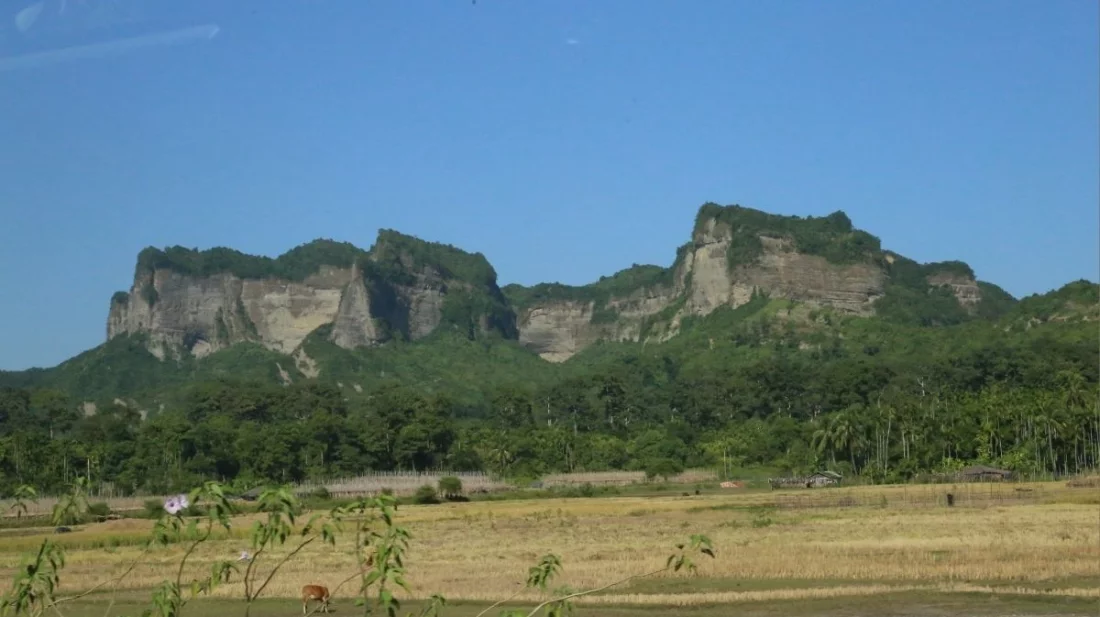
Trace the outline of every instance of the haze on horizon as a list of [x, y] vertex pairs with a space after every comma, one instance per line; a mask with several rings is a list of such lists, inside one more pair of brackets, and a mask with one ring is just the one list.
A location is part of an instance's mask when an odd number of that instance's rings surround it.
[[920, 261], [960, 260], [1017, 297], [1049, 291], [1076, 279], [1100, 280], [1100, 8], [1094, 2], [1002, 0], [759, 4], [741, 0], [711, 0], [682, 4], [645, 0], [563, 0], [552, 3], [451, 0], [413, 4], [328, 0], [191, 2], [18, 0], [0, 13], [0, 122], [0, 255], [6, 302], [0, 308], [0, 370], [53, 365], [103, 342], [110, 295], [130, 286], [136, 255], [144, 246], [230, 247], [271, 257], [320, 236], [369, 247], [380, 227], [486, 254], [504, 284], [554, 281], [583, 285], [635, 263], [670, 264], [701, 203], [739, 204], [779, 214], [823, 215], [839, 209], [892, 250]]

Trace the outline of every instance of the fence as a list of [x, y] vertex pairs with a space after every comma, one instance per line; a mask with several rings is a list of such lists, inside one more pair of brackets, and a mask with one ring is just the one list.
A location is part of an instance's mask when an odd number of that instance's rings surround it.
[[[542, 486], [549, 488], [553, 487], [574, 486], [586, 484], [609, 486], [620, 486], [647, 482], [646, 474], [641, 471], [607, 471], [605, 472], [582, 472], [551, 474], [544, 476], [541, 480]], [[668, 478], [669, 483], [685, 484], [716, 481], [718, 473], [708, 470], [688, 470], [682, 473]]]
[[396, 495], [412, 495], [420, 486], [427, 485], [436, 486], [441, 478], [451, 476], [459, 478], [466, 493], [479, 493], [511, 489], [508, 483], [495, 479], [485, 472], [449, 472], [445, 471], [431, 472], [403, 471], [375, 472], [354, 477], [299, 483], [294, 486], [295, 493], [306, 493], [323, 487], [334, 497], [352, 497], [376, 494], [387, 488]]
[[[436, 486], [441, 478], [451, 476], [460, 478], [465, 493], [484, 493], [514, 489], [513, 485], [484, 472], [432, 471], [387, 471], [366, 473], [358, 476], [296, 483], [291, 486], [296, 495], [307, 494], [323, 486], [333, 497], [356, 497], [377, 494], [387, 489], [399, 496], [412, 494], [424, 484]], [[644, 472], [609, 471], [551, 474], [541, 479], [544, 487], [578, 486], [587, 483], [594, 485], [627, 485], [647, 482]], [[148, 500], [165, 501], [166, 495], [144, 495], [118, 496], [117, 492], [109, 488], [90, 493], [89, 502], [105, 501], [112, 511], [121, 512], [142, 510]], [[670, 483], [686, 484], [715, 481], [717, 477], [714, 472], [706, 470], [689, 470], [668, 479]], [[25, 516], [42, 516], [50, 514], [58, 500], [57, 496], [39, 496], [36, 502], [28, 502]], [[0, 503], [0, 518], [15, 517], [12, 499], [2, 499]]]
[[956, 485], [890, 487], [882, 490], [861, 490], [829, 489], [818, 491], [775, 495], [771, 503], [776, 507], [793, 509], [896, 506], [919, 507], [951, 506], [956, 507], [983, 507], [1040, 503], [1045, 493], [1042, 488], [1006, 485], [965, 483]]
[[[24, 502], [27, 510], [24, 514], [13, 509], [14, 500], [8, 499], [0, 500], [0, 518], [14, 518], [20, 514], [27, 517], [49, 516], [60, 499], [55, 496], [39, 496], [33, 501]], [[147, 495], [143, 496], [115, 497], [107, 495], [93, 494], [88, 497], [88, 503], [106, 502], [111, 510], [115, 512], [139, 511], [145, 509], [145, 501], [154, 500], [164, 503], [168, 496]]]

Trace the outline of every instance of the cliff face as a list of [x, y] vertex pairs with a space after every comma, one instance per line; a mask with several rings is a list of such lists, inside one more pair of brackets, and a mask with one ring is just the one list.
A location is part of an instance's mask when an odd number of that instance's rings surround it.
[[729, 227], [710, 218], [694, 238], [694, 248], [683, 267], [691, 274], [691, 283], [683, 292], [688, 294], [687, 314], [705, 315], [721, 306], [739, 306], [748, 302], [756, 289], [766, 292], [769, 296], [809, 302], [831, 307], [846, 313], [867, 315], [873, 312], [873, 302], [882, 295], [886, 276], [882, 269], [871, 263], [832, 264], [824, 257], [799, 252], [790, 239], [765, 235], [757, 236], [762, 249], [756, 261], [731, 268], [728, 256], [734, 242]]
[[868, 316], [935, 296], [942, 304], [944, 292], [959, 315], [978, 313], [983, 293], [968, 266], [957, 262], [922, 265], [882, 249], [877, 238], [855, 228], [843, 213], [807, 218], [778, 216], [738, 206], [705, 205], [699, 210], [690, 241], [679, 249], [671, 268], [638, 265], [584, 287], [553, 284], [498, 289], [495, 272], [483, 256], [383, 229], [370, 251], [321, 239], [274, 259], [252, 256], [221, 248], [200, 252], [177, 247], [142, 251], [131, 289], [112, 298], [107, 337], [139, 333], [147, 336], [152, 351], [163, 358], [168, 350], [181, 348], [199, 357], [244, 341], [252, 341], [299, 358], [303, 341], [321, 327], [330, 341], [343, 348], [378, 345], [395, 338], [415, 341], [445, 326], [473, 337], [489, 331], [516, 340], [548, 361], [562, 362], [597, 341], [662, 341], [676, 334], [687, 317], [703, 317], [723, 307], [735, 308], [749, 302], [755, 293], [812, 304], [845, 314]]
[[611, 298], [604, 307], [597, 307], [595, 301], [549, 301], [518, 311], [517, 319], [520, 343], [551, 362], [562, 362], [598, 340], [617, 341], [637, 341], [642, 339], [647, 320], [672, 306], [676, 298], [671, 288], [644, 289], [624, 297]]
[[108, 339], [124, 333], [142, 333], [148, 335], [153, 353], [163, 357], [166, 346], [182, 346], [200, 357], [239, 342], [257, 341], [272, 349], [287, 353], [293, 351], [309, 333], [320, 326], [333, 321], [339, 310], [343, 293], [351, 281], [352, 270], [325, 266], [316, 274], [300, 282], [278, 279], [243, 279], [229, 272], [206, 277], [194, 277], [163, 268], [138, 274], [125, 302], [112, 301], [108, 329]]
[[[478, 307], [448, 306], [448, 295], [504, 300], [495, 285], [495, 273], [482, 257], [384, 230], [371, 252], [348, 252], [338, 258], [324, 252], [335, 244], [322, 241], [299, 247], [288, 265], [270, 260], [217, 249], [220, 253], [191, 251], [177, 247], [163, 251], [148, 249], [141, 255], [130, 292], [114, 295], [108, 319], [108, 339], [128, 333], [146, 335], [151, 352], [163, 359], [168, 351], [183, 348], [198, 358], [241, 342], [252, 341], [283, 353], [292, 354], [312, 332], [331, 324], [328, 339], [344, 348], [376, 345], [394, 338], [419, 339], [433, 332], [449, 317], [449, 325], [464, 327], [471, 323], [483, 331], [507, 325], [507, 318], [495, 320], [475, 313]], [[464, 259], [482, 279], [472, 282], [434, 262], [440, 254]], [[491, 300], [481, 303], [493, 309]]]
[[973, 309], [981, 300], [981, 291], [969, 270], [916, 274], [896, 268], [873, 236], [854, 229], [842, 212], [821, 218], [780, 217], [740, 207], [720, 207], [709, 203], [700, 210], [690, 244], [682, 248], [674, 265], [662, 276], [655, 274], [632, 290], [622, 288], [595, 293], [602, 284], [606, 289], [615, 286], [604, 281], [583, 287], [549, 287], [532, 300], [518, 287], [505, 289], [516, 299], [520, 341], [548, 361], [563, 361], [597, 340], [664, 340], [676, 334], [685, 316], [705, 316], [722, 307], [736, 308], [748, 302], [756, 291], [769, 296], [809, 303], [849, 315], [874, 316], [877, 301], [885, 296], [895, 279], [917, 289], [947, 286], [964, 309]]
[[975, 306], [982, 300], [982, 292], [977, 282], [972, 275], [948, 272], [938, 272], [926, 276], [927, 282], [933, 286], [940, 286], [949, 288], [960, 304], [966, 309]]

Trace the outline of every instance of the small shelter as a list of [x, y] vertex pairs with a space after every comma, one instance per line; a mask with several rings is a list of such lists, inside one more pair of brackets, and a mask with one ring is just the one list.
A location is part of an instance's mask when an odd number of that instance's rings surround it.
[[958, 477], [964, 481], [1003, 481], [1011, 479], [1014, 475], [1011, 471], [999, 469], [983, 465], [974, 465], [963, 469], [958, 473]]
[[807, 486], [812, 487], [818, 487], [839, 484], [842, 478], [841, 474], [831, 471], [820, 471], [814, 473], [807, 477]]
[[263, 487], [255, 487], [251, 489], [240, 494], [240, 499], [247, 501], [255, 501], [259, 498], [263, 491]]

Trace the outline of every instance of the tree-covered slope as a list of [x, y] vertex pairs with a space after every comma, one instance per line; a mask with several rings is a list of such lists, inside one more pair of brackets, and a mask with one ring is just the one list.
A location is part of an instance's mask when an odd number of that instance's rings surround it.
[[[450, 467], [517, 475], [585, 469], [671, 470], [690, 465], [763, 465], [798, 472], [823, 467], [895, 480], [975, 461], [1031, 472], [1069, 472], [1100, 465], [1098, 345], [1100, 285], [1085, 280], [1018, 300], [995, 285], [977, 280], [969, 265], [953, 261], [921, 264], [885, 249], [840, 212], [824, 217], [783, 217], [737, 206], [700, 208], [690, 242], [678, 248], [672, 266], [637, 265], [588, 285], [497, 286], [495, 270], [484, 256], [383, 229], [369, 251], [326, 239], [309, 243], [272, 259], [230, 250], [148, 249], [139, 257], [133, 290], [113, 299], [110, 340], [53, 368], [0, 373], [0, 491], [24, 481], [52, 491], [76, 469], [92, 470], [93, 481], [127, 490], [168, 491], [211, 476], [246, 483], [343, 476], [371, 469]], [[546, 362], [528, 343], [556, 327], [573, 347], [564, 362]], [[188, 335], [177, 341], [143, 325], [159, 320]], [[291, 319], [263, 314], [268, 305], [306, 307]], [[155, 305], [207, 307], [194, 314], [153, 314]]]
[[[1096, 283], [1077, 282], [1049, 294], [1028, 298], [999, 320], [976, 320], [934, 328], [843, 314], [761, 294], [736, 309], [722, 309], [689, 322], [679, 336], [660, 344], [602, 342], [559, 364], [545, 362], [509, 339], [442, 331], [425, 339], [353, 351], [331, 345], [322, 329], [309, 337], [295, 358], [254, 346], [237, 346], [198, 360], [184, 354], [161, 361], [151, 356], [138, 337], [119, 338], [49, 370], [0, 374], [0, 489], [27, 480], [45, 489], [62, 485], [67, 470], [92, 468], [94, 482], [109, 482], [126, 490], [169, 490], [211, 476], [248, 484], [263, 480], [289, 481], [358, 473], [370, 469], [442, 467], [484, 469], [508, 475], [619, 468], [668, 470], [691, 465], [767, 465], [796, 472], [825, 466], [895, 480], [976, 460], [1024, 471], [1074, 471], [1100, 462], [1100, 425], [1096, 423], [1097, 367]], [[86, 417], [77, 404], [95, 399], [98, 411]]]

